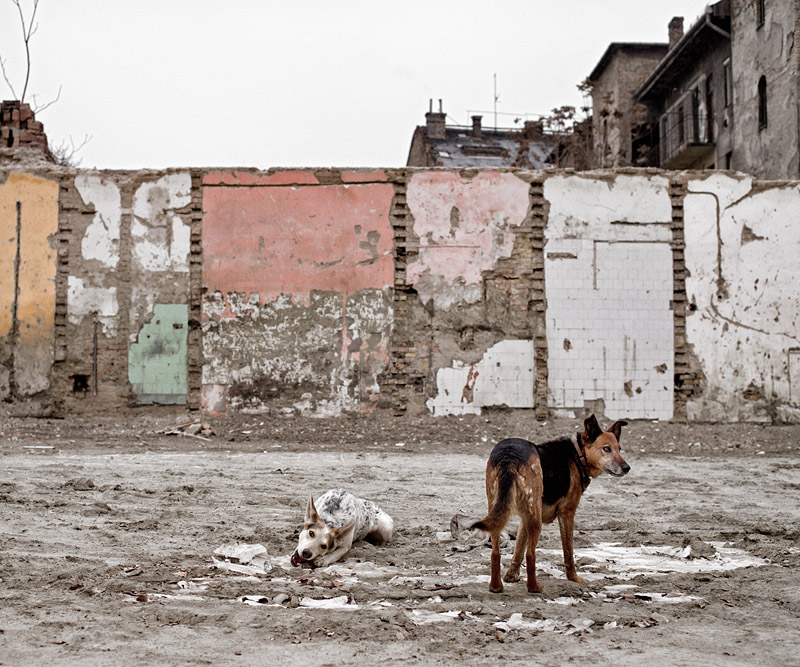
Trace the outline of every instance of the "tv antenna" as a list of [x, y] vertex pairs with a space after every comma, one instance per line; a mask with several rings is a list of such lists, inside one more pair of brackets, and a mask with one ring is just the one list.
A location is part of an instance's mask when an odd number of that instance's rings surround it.
[[499, 100], [499, 96], [497, 92], [497, 75], [495, 72], [493, 76], [494, 82], [494, 93], [493, 97], [494, 105], [494, 127], [496, 131], [498, 126], [497, 123], [497, 104]]

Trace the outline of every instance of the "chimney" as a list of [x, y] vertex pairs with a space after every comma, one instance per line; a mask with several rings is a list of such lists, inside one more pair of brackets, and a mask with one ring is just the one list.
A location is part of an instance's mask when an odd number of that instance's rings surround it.
[[685, 18], [678, 16], [672, 18], [668, 25], [669, 45], [669, 51], [680, 41], [684, 34], [683, 24]]
[[524, 123], [523, 134], [524, 138], [529, 141], [533, 141], [541, 139], [543, 137], [544, 131], [542, 120], [535, 121], [527, 120]]
[[430, 100], [429, 111], [426, 115], [426, 128], [428, 138], [435, 139], [442, 139], [446, 138], [445, 123], [446, 114], [442, 113], [442, 101], [439, 99], [439, 112], [435, 114], [432, 110], [432, 100]]
[[481, 126], [482, 116], [478, 115], [474, 115], [471, 117], [472, 121], [472, 133], [473, 137], [478, 138], [482, 138], [482, 128]]

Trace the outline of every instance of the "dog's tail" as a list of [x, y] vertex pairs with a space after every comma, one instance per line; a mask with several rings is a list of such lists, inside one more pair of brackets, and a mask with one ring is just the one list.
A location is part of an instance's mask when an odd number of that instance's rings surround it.
[[477, 529], [489, 532], [502, 529], [508, 522], [512, 509], [512, 493], [515, 482], [516, 472], [512, 466], [504, 465], [498, 469], [498, 490], [496, 499], [487, 516], [471, 525], [469, 529]]

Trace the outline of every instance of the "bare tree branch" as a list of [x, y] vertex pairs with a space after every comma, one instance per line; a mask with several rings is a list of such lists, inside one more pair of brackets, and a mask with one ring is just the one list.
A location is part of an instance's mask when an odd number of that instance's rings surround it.
[[36, 100], [36, 95], [33, 95], [33, 104], [31, 108], [35, 114], [39, 113], [44, 110], [56, 103], [59, 99], [62, 91], [63, 85], [60, 85], [57, 95], [54, 99], [49, 102], [39, 106]]
[[12, 84], [7, 74], [5, 67], [5, 61], [0, 56], [0, 70], [2, 70], [2, 74], [4, 79], [6, 83], [10, 89], [13, 97], [15, 99], [17, 98], [16, 93]]
[[81, 143], [76, 146], [72, 137], [70, 135], [69, 144], [64, 140], [57, 146], [49, 149], [55, 163], [62, 166], [71, 167], [79, 167], [81, 160], [77, 155], [81, 149], [91, 141], [92, 136], [87, 134]]
[[17, 7], [21, 23], [26, 53], [26, 74], [25, 81], [20, 102], [23, 102], [26, 94], [30, 77], [31, 65], [30, 48], [29, 43], [38, 26], [35, 22], [35, 17], [38, 7], [39, 0], [33, 0], [33, 8], [31, 13], [30, 22], [26, 25], [24, 13], [21, 4], [21, 0], [11, 0]]

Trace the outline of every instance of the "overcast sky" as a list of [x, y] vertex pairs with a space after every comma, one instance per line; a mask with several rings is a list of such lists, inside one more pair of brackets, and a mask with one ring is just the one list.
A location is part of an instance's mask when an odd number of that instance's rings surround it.
[[[469, 115], [484, 110], [484, 125], [493, 126], [494, 74], [497, 78], [499, 126], [512, 127], [515, 118], [543, 114], [558, 106], [583, 104], [576, 86], [590, 73], [611, 41], [666, 42], [669, 19], [684, 15], [686, 28], [703, 13], [706, 2], [698, 0], [498, 0], [491, 3], [462, 0], [329, 0], [325, 2], [246, 0], [40, 0], [37, 32], [31, 40], [32, 71], [26, 101], [45, 104], [62, 89], [59, 101], [39, 114], [52, 144], [92, 138], [79, 154], [82, 167], [108, 168], [338, 166], [404, 166], [415, 125], [423, 124], [429, 98], [442, 99], [449, 123], [470, 124]], [[0, 54], [19, 98], [25, 77], [24, 50], [16, 7], [8, 0], [0, 0]], [[1, 99], [14, 98], [5, 81], [0, 81]], [[21, 0], [27, 11], [33, 0]]]

